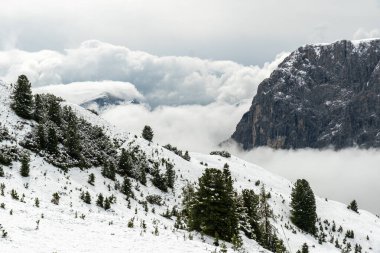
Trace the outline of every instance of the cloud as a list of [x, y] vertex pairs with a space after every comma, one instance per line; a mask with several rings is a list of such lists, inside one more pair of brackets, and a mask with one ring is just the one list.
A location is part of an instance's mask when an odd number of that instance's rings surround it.
[[[298, 0], [278, 1], [246, 0], [235, 1], [223, 0], [195, 0], [189, 1], [167, 0], [82, 0], [78, 1], [24, 0], [1, 0], [0, 5], [0, 46], [17, 48], [29, 51], [36, 51], [47, 49], [62, 51], [66, 48], [78, 46], [83, 40], [96, 39], [154, 53], [158, 55], [194, 55], [201, 58], [226, 59], [246, 64], [262, 64], [272, 58], [277, 52], [294, 50], [301, 45], [317, 42], [335, 41], [339, 39], [351, 37], [359, 22], [362, 27], [374, 27], [378, 25], [379, 10], [376, 0], [318, 0], [302, 1]], [[322, 21], [330, 27], [325, 33], [314, 35], [313, 27]]]
[[380, 164], [380, 150], [369, 150], [347, 149], [341, 151], [304, 149], [295, 151], [293, 150], [274, 150], [267, 148], [259, 148], [249, 152], [242, 152], [236, 149], [231, 150], [235, 155], [259, 165], [266, 169], [283, 176], [293, 181], [299, 178], [305, 178], [310, 182], [313, 189], [317, 195], [348, 204], [351, 200], [356, 199], [359, 203], [360, 208], [371, 211], [376, 214], [380, 214], [380, 201], [373, 201], [378, 198], [378, 192], [380, 192], [380, 175], [378, 169], [378, 164]]
[[[160, 105], [208, 104], [215, 102], [221, 102], [236, 103], [243, 99], [252, 98], [256, 91], [258, 84], [272, 72], [287, 54], [283, 53], [279, 54], [273, 62], [264, 64], [263, 67], [255, 66], [245, 66], [229, 61], [213, 61], [190, 57], [177, 57], [173, 56], [159, 57], [140, 51], [134, 51], [122, 46], [117, 46], [92, 40], [83, 42], [79, 48], [67, 49], [64, 53], [48, 50], [29, 52], [18, 50], [0, 51], [0, 77], [9, 82], [14, 82], [21, 73], [26, 74], [30, 79], [34, 87], [58, 84], [64, 84], [84, 82], [96, 82], [107, 80], [132, 83], [152, 107]], [[65, 87], [60, 86], [60, 91]], [[80, 85], [76, 83], [78, 90]]]
[[377, 29], [367, 30], [363, 28], [360, 28], [354, 33], [353, 38], [354, 39], [359, 40], [359, 39], [376, 38], [380, 38], [380, 29]]
[[68, 84], [52, 85], [35, 88], [32, 90], [36, 93], [50, 93], [60, 97], [65, 98], [68, 102], [76, 104], [81, 104], [86, 102], [97, 98], [104, 95], [108, 95], [125, 101], [129, 101], [135, 99], [139, 101], [144, 101], [144, 96], [131, 84], [126, 82], [110, 81], [106, 81], [94, 82], [89, 81], [85, 82], [76, 82]]
[[135, 134], [140, 135], [144, 125], [151, 125], [155, 134], [154, 140], [163, 145], [170, 143], [182, 149], [206, 153], [215, 148], [220, 141], [228, 139], [235, 128], [243, 113], [248, 110], [250, 104], [250, 100], [245, 100], [241, 103], [234, 105], [226, 103], [212, 103], [204, 106], [200, 105], [168, 106], [160, 106], [151, 110], [142, 105], [123, 105], [110, 108], [102, 113], [102, 117], [120, 128], [125, 129]]

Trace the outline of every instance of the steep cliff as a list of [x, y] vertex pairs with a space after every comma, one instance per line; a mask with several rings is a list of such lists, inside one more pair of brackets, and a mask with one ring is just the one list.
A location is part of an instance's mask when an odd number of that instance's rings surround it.
[[337, 149], [356, 146], [363, 148], [380, 147], [380, 39], [357, 41], [340, 41], [330, 44], [308, 45], [301, 47], [288, 56], [269, 77], [260, 84], [256, 95], [248, 112], [244, 114], [231, 138], [241, 144], [244, 149], [249, 149], [260, 146], [285, 149], [333, 147]]

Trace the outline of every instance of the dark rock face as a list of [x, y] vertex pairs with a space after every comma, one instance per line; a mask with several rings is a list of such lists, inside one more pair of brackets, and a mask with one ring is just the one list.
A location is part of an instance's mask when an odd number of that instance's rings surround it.
[[320, 45], [309, 45], [300, 48], [287, 57], [270, 76], [260, 84], [249, 111], [244, 114], [231, 138], [241, 144], [244, 149], [249, 149], [260, 146], [285, 149], [333, 147], [337, 149], [357, 146], [363, 148], [380, 147], [380, 40], [369, 40], [365, 41], [340, 41], [332, 44]]

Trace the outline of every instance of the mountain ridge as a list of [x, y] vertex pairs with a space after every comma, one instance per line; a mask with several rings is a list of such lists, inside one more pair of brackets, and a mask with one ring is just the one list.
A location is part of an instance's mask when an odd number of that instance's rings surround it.
[[263, 146], [285, 149], [309, 148], [327, 148], [331, 146], [337, 149], [357, 146], [363, 148], [380, 147], [380, 122], [379, 118], [380, 102], [378, 94], [380, 89], [380, 39], [353, 42], [345, 40], [329, 44], [302, 46], [288, 56], [284, 60], [272, 74], [259, 85], [257, 93], [248, 112], [244, 114], [231, 138], [241, 145], [245, 149]]

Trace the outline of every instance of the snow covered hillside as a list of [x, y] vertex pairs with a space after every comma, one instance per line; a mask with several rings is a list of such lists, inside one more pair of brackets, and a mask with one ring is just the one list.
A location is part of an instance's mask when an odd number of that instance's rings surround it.
[[[362, 209], [357, 213], [347, 209], [347, 205], [315, 196], [319, 221], [317, 227], [327, 235], [321, 244], [317, 241], [322, 240], [304, 233], [293, 225], [290, 220], [290, 207], [292, 183], [257, 166], [233, 156], [229, 158], [190, 152], [191, 161], [187, 161], [173, 152], [154, 143], [115, 128], [94, 114], [76, 105], [72, 105], [64, 102], [63, 105], [69, 105], [79, 117], [94, 125], [101, 127], [108, 136], [118, 143], [118, 151], [137, 146], [144, 152], [148, 160], [159, 162], [164, 160], [173, 164], [176, 175], [174, 187], [166, 192], [162, 191], [152, 184], [152, 175], [147, 174], [146, 185], [141, 184], [137, 179], [131, 179], [134, 197], [127, 200], [124, 194], [120, 192], [115, 182], [123, 180], [120, 175], [116, 175], [116, 181], [103, 177], [100, 167], [92, 167], [87, 169], [71, 168], [66, 171], [48, 163], [46, 157], [37, 152], [31, 152], [30, 173], [29, 177], [21, 177], [20, 172], [21, 163], [16, 160], [9, 166], [2, 166], [5, 176], [0, 178], [0, 252], [10, 253], [17, 252], [56, 252], [60, 253], [85, 252], [220, 252], [221, 248], [213, 245], [214, 239], [192, 231], [177, 228], [175, 215], [167, 215], [168, 210], [182, 209], [182, 188], [189, 183], [195, 183], [207, 167], [221, 169], [228, 163], [234, 183], [234, 188], [239, 192], [243, 189], [252, 189], [258, 194], [263, 184], [271, 196], [269, 202], [274, 214], [272, 223], [289, 252], [295, 253], [306, 242], [309, 246], [309, 253], [343, 252], [336, 246], [336, 242], [343, 247], [350, 242], [353, 253], [355, 244], [361, 245], [363, 252], [380, 252], [380, 218]], [[9, 136], [0, 141], [0, 152], [5, 148], [17, 150], [25, 150], [20, 144], [29, 137], [28, 133], [38, 124], [34, 121], [21, 119], [10, 108], [11, 89], [9, 85], [0, 82], [0, 128], [6, 128]], [[268, 252], [255, 241], [248, 238], [241, 232], [244, 244], [241, 252]], [[100, 194], [113, 199], [111, 208], [107, 210], [96, 205], [96, 197]], [[151, 204], [146, 201], [146, 196], [161, 196], [161, 204]], [[80, 198], [85, 191], [91, 195], [91, 204], [86, 203]], [[59, 205], [52, 204], [52, 195], [58, 193]], [[354, 230], [354, 238], [345, 238], [346, 231]], [[88, 182], [91, 173], [96, 177], [93, 183]], [[232, 245], [227, 242], [228, 252], [233, 252]], [[160, 171], [165, 168], [160, 164]], [[18, 199], [14, 196], [17, 191]]]

